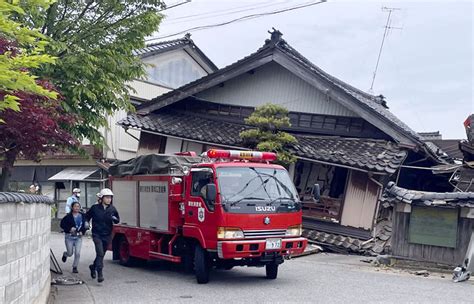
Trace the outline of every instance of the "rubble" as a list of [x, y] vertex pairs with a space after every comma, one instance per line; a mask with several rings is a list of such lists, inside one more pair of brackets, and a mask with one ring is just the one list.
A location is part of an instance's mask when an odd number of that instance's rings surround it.
[[422, 276], [427, 277], [431, 274], [426, 270], [421, 270], [413, 272], [413, 274], [417, 275], [418, 276]]
[[322, 252], [323, 250], [323, 248], [322, 247], [315, 244], [310, 241], [309, 240], [308, 244], [303, 253], [295, 255], [292, 255], [291, 258], [293, 258], [305, 256]]
[[386, 219], [381, 219], [376, 225], [374, 229], [375, 235], [374, 237], [367, 240], [360, 239], [352, 237], [328, 233], [310, 229], [303, 229], [303, 236], [314, 242], [316, 244], [329, 251], [338, 253], [351, 254], [349, 253], [373, 256], [376, 256], [389, 253], [392, 228], [392, 224], [390, 220]]

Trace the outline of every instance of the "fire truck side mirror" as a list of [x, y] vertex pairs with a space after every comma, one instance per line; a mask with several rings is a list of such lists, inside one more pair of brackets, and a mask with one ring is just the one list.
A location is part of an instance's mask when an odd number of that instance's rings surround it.
[[314, 201], [317, 202], [320, 200], [320, 185], [318, 184], [314, 184], [313, 189], [312, 187], [312, 191], [311, 193]]
[[205, 186], [206, 190], [206, 196], [205, 198], [208, 203], [212, 203], [212, 205], [215, 201], [217, 196], [217, 192], [216, 185], [212, 183], [210, 183]]

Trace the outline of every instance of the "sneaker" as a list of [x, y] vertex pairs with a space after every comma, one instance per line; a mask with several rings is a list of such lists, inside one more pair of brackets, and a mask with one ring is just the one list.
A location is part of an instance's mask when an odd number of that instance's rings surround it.
[[77, 267], [73, 267], [72, 273], [73, 272], [74, 273], [78, 273]]
[[91, 276], [94, 280], [96, 277], [96, 271], [94, 265], [89, 265], [90, 273]]
[[67, 259], [66, 255], [63, 254], [62, 258], [62, 262], [65, 263]]
[[98, 282], [100, 283], [104, 281], [104, 279], [103, 275], [102, 270], [98, 270]]

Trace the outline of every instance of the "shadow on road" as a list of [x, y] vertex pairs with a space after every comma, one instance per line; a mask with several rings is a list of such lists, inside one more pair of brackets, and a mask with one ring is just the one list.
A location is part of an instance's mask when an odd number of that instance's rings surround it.
[[[232, 283], [232, 285], [241, 287], [250, 286], [255, 286], [255, 284], [260, 284], [265, 285], [276, 281], [266, 279], [265, 274], [265, 267], [235, 267], [231, 270], [215, 269], [211, 270], [211, 280], [209, 284], [217, 285], [221, 284], [228, 286], [228, 283]], [[160, 276], [164, 276], [168, 278], [175, 278], [179, 280], [187, 281], [196, 285], [194, 272], [191, 273], [185, 272], [181, 265], [177, 265], [166, 261], [148, 261], [142, 265], [131, 267], [122, 266], [117, 262], [112, 262], [117, 267], [125, 267], [128, 269], [134, 269], [151, 274], [155, 274]], [[280, 282], [285, 279], [282, 276], [282, 279], [276, 279]], [[282, 275], [284, 275], [284, 269], [282, 269]], [[130, 285], [136, 282], [128, 282]]]

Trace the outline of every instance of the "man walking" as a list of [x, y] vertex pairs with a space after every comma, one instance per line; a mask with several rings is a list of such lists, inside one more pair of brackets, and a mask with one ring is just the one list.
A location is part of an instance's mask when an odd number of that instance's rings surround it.
[[72, 203], [76, 202], [81, 203], [79, 202], [81, 190], [78, 188], [74, 188], [73, 190], [73, 194], [68, 198], [67, 198], [65, 210], [66, 214], [70, 213], [72, 210], [71, 205], [72, 207]]
[[103, 188], [98, 195], [99, 198], [98, 203], [92, 206], [86, 214], [86, 218], [88, 221], [92, 220], [92, 236], [96, 252], [96, 257], [93, 264], [88, 266], [91, 272], [91, 277], [95, 280], [97, 272], [97, 276], [98, 282], [104, 282], [103, 271], [103, 259], [109, 244], [110, 244], [113, 225], [119, 223], [120, 220], [118, 212], [112, 203], [113, 193], [109, 188]]

